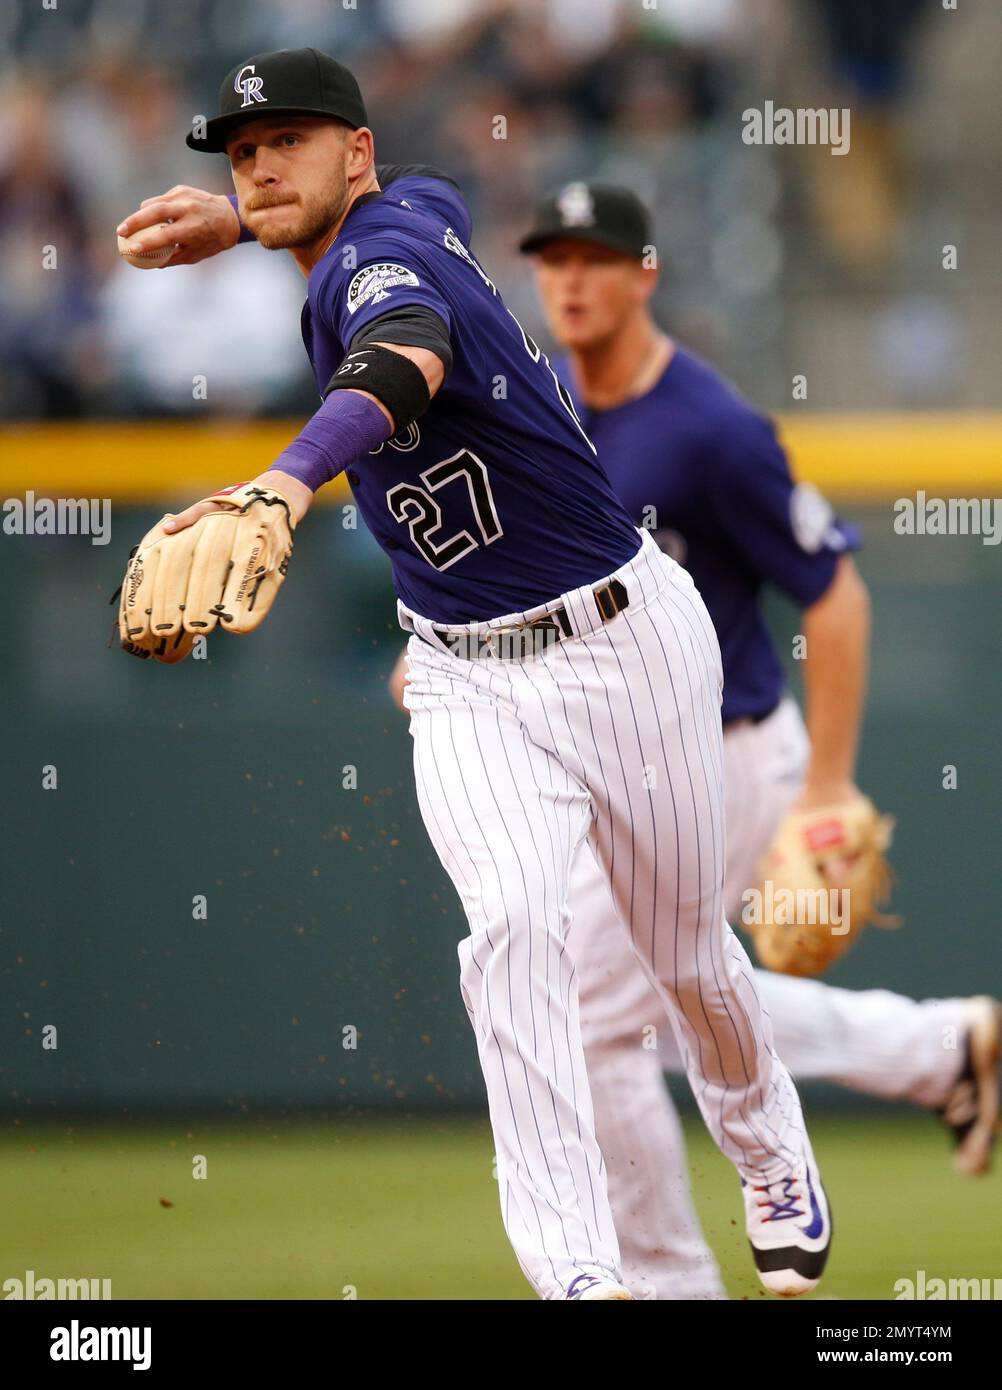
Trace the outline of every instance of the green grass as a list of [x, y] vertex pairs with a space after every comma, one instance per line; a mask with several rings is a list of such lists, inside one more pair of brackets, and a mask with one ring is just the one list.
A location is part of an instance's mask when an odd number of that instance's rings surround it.
[[[532, 1297], [504, 1239], [491, 1169], [493, 1144], [486, 1123], [470, 1118], [449, 1120], [207, 1123], [133, 1125], [130, 1129], [23, 1121], [7, 1127], [0, 1141], [0, 1183], [4, 1206], [1, 1281], [33, 1268], [37, 1277], [111, 1277], [113, 1297], [147, 1299], [344, 1298], [353, 1288], [362, 1299], [518, 1299]], [[1000, 1175], [968, 1181], [951, 1173], [946, 1138], [934, 1123], [920, 1115], [881, 1116], [818, 1115], [811, 1126], [835, 1212], [837, 1241], [821, 1293], [828, 1298], [892, 1299], [894, 1281], [925, 1268], [929, 1277], [999, 1277], [998, 1216], [1002, 1191]], [[732, 1297], [761, 1297], [744, 1238], [737, 1180], [696, 1121], [687, 1124], [696, 1201]], [[192, 1159], [199, 1153], [207, 1158], [207, 1180], [192, 1179]]]

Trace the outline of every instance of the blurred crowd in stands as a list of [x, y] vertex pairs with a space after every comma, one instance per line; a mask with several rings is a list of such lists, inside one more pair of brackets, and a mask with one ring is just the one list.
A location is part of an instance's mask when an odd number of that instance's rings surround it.
[[[246, 246], [195, 267], [140, 275], [117, 258], [114, 225], [143, 199], [181, 182], [228, 191], [226, 160], [190, 152], [183, 141], [194, 115], [213, 114], [220, 78], [232, 64], [257, 51], [310, 44], [333, 53], [357, 71], [383, 160], [435, 163], [457, 178], [473, 205], [475, 249], [530, 332], [542, 333], [528, 268], [513, 249], [537, 198], [571, 179], [599, 178], [631, 185], [654, 205], [664, 275], [658, 306], [668, 328], [729, 370], [767, 405], [783, 404], [781, 384], [787, 377], [791, 285], [822, 282], [837, 296], [881, 291], [900, 256], [909, 195], [895, 127], [897, 105], [909, 90], [910, 54], [932, 0], [632, 0], [56, 0], [22, 0], [0, 12], [0, 419], [120, 415], [306, 412], [316, 404], [298, 329], [304, 283], [289, 258]], [[740, 112], [768, 98], [789, 104], [853, 106], [852, 157], [744, 145]], [[195, 373], [208, 375], [207, 400], [192, 397]]]

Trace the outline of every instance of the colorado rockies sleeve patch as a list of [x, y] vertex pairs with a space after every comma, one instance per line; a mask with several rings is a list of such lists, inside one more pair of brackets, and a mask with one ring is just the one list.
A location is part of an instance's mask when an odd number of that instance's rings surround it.
[[811, 483], [800, 483], [793, 488], [789, 500], [791, 530], [799, 547], [808, 554], [816, 554], [824, 547], [834, 550], [846, 549], [846, 539], [837, 526], [833, 510], [822, 494]]
[[404, 266], [393, 263], [379, 263], [367, 266], [358, 271], [349, 284], [347, 294], [347, 308], [349, 313], [353, 314], [366, 303], [378, 304], [389, 298], [390, 289], [400, 285], [418, 287], [420, 282], [416, 274]]

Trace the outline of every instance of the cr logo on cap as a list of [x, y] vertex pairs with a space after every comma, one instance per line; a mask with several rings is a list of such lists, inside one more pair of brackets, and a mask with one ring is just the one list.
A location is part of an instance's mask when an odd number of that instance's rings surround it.
[[247, 64], [238, 72], [234, 81], [234, 90], [243, 95], [242, 107], [246, 107], [254, 102], [265, 103], [268, 99], [262, 95], [263, 79], [256, 76], [245, 77], [246, 73], [254, 74], [256, 70], [254, 64]]

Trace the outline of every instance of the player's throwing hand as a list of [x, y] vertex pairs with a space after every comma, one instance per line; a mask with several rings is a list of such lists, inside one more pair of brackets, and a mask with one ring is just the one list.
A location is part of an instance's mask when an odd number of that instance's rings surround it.
[[163, 266], [191, 265], [235, 246], [240, 234], [240, 221], [228, 197], [179, 184], [160, 196], [143, 200], [139, 209], [118, 225], [116, 233], [127, 241], [130, 253], [148, 256], [176, 244], [177, 249]]

